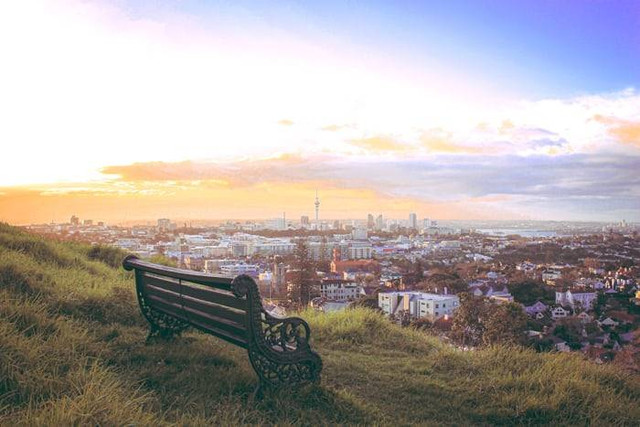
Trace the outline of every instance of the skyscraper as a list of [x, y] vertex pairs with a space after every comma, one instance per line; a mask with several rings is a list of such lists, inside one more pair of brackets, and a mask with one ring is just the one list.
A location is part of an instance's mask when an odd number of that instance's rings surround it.
[[378, 230], [382, 230], [384, 227], [384, 222], [383, 215], [381, 214], [379, 214], [376, 219], [375, 224], [375, 228]]
[[409, 216], [409, 222], [408, 227], [411, 229], [417, 229], [417, 215], [414, 213], [410, 213]]

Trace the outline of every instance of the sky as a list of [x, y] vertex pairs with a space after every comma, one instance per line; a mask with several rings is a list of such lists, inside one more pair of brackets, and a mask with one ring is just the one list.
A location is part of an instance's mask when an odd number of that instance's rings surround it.
[[364, 218], [369, 213], [407, 219], [409, 212], [435, 219], [513, 219], [597, 221], [640, 221], [640, 4], [637, 0], [409, 1], [150, 1], [31, 0], [0, 3], [0, 220], [18, 224], [67, 221], [71, 215], [117, 223], [168, 217], [179, 219], [247, 219], [312, 216], [315, 191], [319, 192], [321, 219]]

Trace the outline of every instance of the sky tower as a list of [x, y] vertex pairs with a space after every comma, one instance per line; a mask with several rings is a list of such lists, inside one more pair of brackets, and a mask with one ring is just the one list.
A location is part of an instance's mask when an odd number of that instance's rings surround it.
[[318, 192], [316, 188], [316, 196], [314, 206], [315, 204], [315, 218], [316, 224], [318, 223], [319, 215], [319, 210], [320, 202], [318, 196]]

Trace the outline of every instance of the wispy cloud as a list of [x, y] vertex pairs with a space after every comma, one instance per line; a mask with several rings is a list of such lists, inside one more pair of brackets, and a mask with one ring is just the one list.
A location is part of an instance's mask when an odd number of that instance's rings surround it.
[[595, 115], [593, 119], [607, 126], [607, 131], [616, 139], [622, 143], [631, 145], [640, 148], [640, 120], [633, 121], [599, 115]]
[[441, 130], [432, 130], [430, 131], [425, 131], [420, 137], [421, 146], [431, 153], [460, 154], [490, 154], [493, 150], [487, 147], [468, 145], [464, 145], [453, 141], [451, 133], [448, 133]]
[[349, 141], [352, 145], [363, 149], [371, 153], [402, 153], [411, 150], [411, 147], [401, 142], [390, 136], [379, 135], [381, 136], [376, 136], [354, 139]]
[[353, 128], [353, 126], [351, 125], [341, 124], [329, 124], [331, 125], [326, 125], [319, 128], [323, 131], [335, 132], [346, 129]]

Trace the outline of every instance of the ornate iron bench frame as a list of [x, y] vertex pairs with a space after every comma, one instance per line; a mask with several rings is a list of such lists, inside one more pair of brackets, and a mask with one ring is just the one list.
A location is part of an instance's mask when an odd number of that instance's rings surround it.
[[[130, 254], [123, 261], [124, 270], [135, 270], [136, 291], [141, 312], [150, 324], [151, 329], [149, 337], [161, 337], [168, 338], [179, 334], [190, 326], [247, 349], [251, 364], [260, 379], [259, 387], [293, 386], [319, 382], [322, 365], [321, 357], [309, 347], [310, 328], [304, 320], [296, 317], [278, 318], [271, 315], [263, 308], [258, 288], [251, 276], [242, 275], [232, 278], [173, 268], [143, 261]], [[224, 313], [234, 313], [235, 323], [226, 319]], [[193, 309], [189, 304], [196, 304], [198, 310]], [[207, 295], [199, 301], [197, 295]]]

